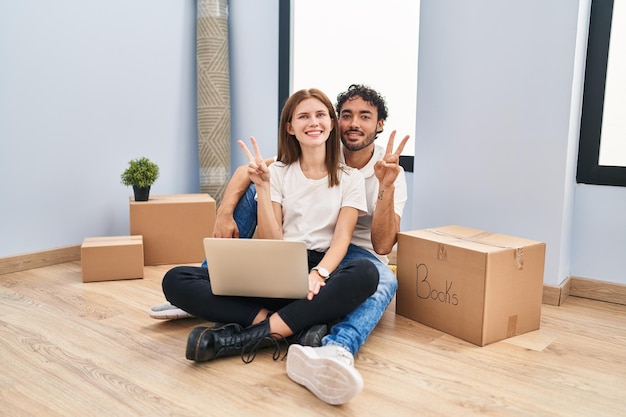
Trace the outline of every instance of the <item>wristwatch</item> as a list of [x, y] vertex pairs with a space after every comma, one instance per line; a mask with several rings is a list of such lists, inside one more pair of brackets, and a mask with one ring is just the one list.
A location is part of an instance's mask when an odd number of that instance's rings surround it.
[[328, 270], [325, 268], [318, 265], [312, 268], [311, 271], [315, 270], [324, 280], [327, 280], [328, 279], [330, 274]]

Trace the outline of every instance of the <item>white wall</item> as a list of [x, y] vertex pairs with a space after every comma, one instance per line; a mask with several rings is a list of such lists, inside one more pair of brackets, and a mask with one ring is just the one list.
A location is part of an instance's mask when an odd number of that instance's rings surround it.
[[76, 0], [22, 0], [0, 2], [0, 257], [78, 244], [87, 236], [125, 235], [129, 234], [128, 199], [133, 190], [120, 184], [120, 175], [130, 159], [145, 155], [160, 165], [161, 175], [153, 187], [153, 193], [186, 193], [199, 191], [195, 111], [195, 2], [162, 0], [111, 0], [104, 2]]
[[448, 224], [461, 224], [547, 242], [547, 253], [544, 283], [558, 285], [568, 276], [577, 276], [626, 285], [626, 187], [576, 185], [575, 177], [589, 15], [591, 0], [556, 0], [547, 2], [540, 0], [482, 0], [471, 2], [456, 0], [421, 0], [421, 7], [415, 172], [413, 178], [412, 227], [419, 228]]
[[278, 108], [278, 65], [279, 5], [278, 0], [229, 0], [229, 26], [231, 86], [231, 127], [232, 145], [231, 160], [233, 169], [248, 162], [242, 151], [235, 142], [240, 139], [249, 144], [249, 137], [254, 136], [259, 142], [259, 146], [263, 156], [272, 157], [277, 151], [278, 123], [279, 119]]
[[[587, 278], [616, 283], [626, 284], [626, 187], [604, 186], [578, 184], [576, 188], [572, 224], [573, 224], [570, 272], [572, 276]], [[581, 10], [586, 7], [591, 0], [581, 1]], [[582, 42], [586, 42], [586, 36], [583, 36]]]
[[557, 285], [569, 275], [570, 244], [574, 162], [575, 153], [570, 152], [570, 122], [572, 116], [572, 98], [581, 94], [573, 91], [577, 40], [578, 3], [570, 0], [546, 1], [540, 0], [483, 0], [471, 2], [452, 0], [422, 0], [421, 9], [418, 79], [413, 225], [417, 228], [456, 224], [547, 242], [544, 282]]
[[[415, 175], [408, 174], [409, 188], [414, 194], [403, 219], [403, 230], [457, 223], [548, 242], [545, 282], [553, 285], [572, 275], [626, 284], [626, 187], [574, 186], [581, 70], [580, 47], [577, 36], [578, 4], [569, 0], [546, 2], [539, 0], [498, 1], [422, 0], [421, 47], [417, 113], [418, 123]], [[129, 158], [144, 154], [160, 162], [163, 172], [154, 189], [160, 193], [197, 192], [194, 62], [195, 2], [159, 0], [124, 2], [120, 0], [86, 5], [80, 0], [56, 1], [52, 7], [42, 0], [23, 0], [19, 2], [0, 2], [0, 229], [0, 257], [80, 243], [84, 237], [128, 233], [128, 190], [119, 183], [119, 176]], [[232, 140], [257, 135], [264, 153], [276, 152], [278, 1], [230, 0]], [[232, 152], [234, 166], [245, 161], [238, 151]], [[80, 194], [85, 185], [98, 185], [98, 190]], [[581, 0], [581, 12], [586, 14], [591, 0]]]
[[589, 185], [578, 185], [576, 189], [575, 207], [573, 220], [574, 228], [572, 239], [571, 274], [574, 276], [611, 282], [626, 284], [626, 187], [597, 186]]

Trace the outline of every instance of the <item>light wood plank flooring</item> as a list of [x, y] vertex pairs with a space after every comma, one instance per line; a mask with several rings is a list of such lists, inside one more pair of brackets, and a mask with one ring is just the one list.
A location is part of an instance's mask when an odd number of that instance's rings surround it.
[[26, 416], [390, 416], [626, 416], [626, 306], [570, 297], [560, 306], [543, 305], [541, 330], [483, 347], [478, 347], [394, 314], [393, 303], [355, 360], [365, 382], [364, 391], [344, 406], [328, 406], [286, 376], [284, 361], [272, 361], [270, 351], [262, 351], [253, 363], [245, 365], [238, 356], [198, 365], [184, 358], [186, 336], [193, 327], [204, 323], [197, 319], [160, 322], [147, 317], [147, 307], [163, 301], [159, 282], [169, 266], [145, 267], [145, 279], [82, 284], [80, 261], [0, 275], [0, 356], [0, 416]]

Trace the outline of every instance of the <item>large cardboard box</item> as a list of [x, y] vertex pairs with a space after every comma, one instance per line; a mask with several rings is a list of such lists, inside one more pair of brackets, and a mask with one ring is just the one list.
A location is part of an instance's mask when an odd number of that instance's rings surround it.
[[142, 202], [136, 202], [130, 197], [130, 235], [143, 235], [145, 265], [196, 263], [202, 262], [204, 258], [203, 239], [212, 235], [216, 214], [216, 207], [215, 200], [206, 193], [192, 194], [152, 195], [148, 201]]
[[82, 276], [83, 282], [103, 281], [129, 279], [143, 278], [144, 259], [143, 254], [143, 243], [142, 236], [114, 236], [110, 237], [91, 237], [85, 238], [81, 246], [81, 256]]
[[396, 313], [480, 346], [538, 329], [540, 324], [545, 256], [545, 243], [459, 226], [442, 227], [399, 233], [397, 250], [398, 256], [398, 288], [396, 298]]

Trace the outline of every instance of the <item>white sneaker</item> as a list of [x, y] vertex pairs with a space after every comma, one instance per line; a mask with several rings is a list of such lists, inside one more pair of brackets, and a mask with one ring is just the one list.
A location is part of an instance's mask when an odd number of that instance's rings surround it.
[[303, 346], [294, 344], [289, 347], [286, 366], [287, 373], [290, 379], [304, 386], [320, 399], [328, 404], [337, 405], [345, 403], [357, 394], [363, 389], [363, 380], [360, 374], [354, 367], [354, 359], [351, 353], [342, 347], [334, 345], [328, 345], [320, 347]]
[[148, 311], [149, 316], [155, 319], [165, 320], [172, 319], [177, 319], [192, 318], [193, 316], [185, 311], [175, 306], [168, 302], [158, 304], [151, 307]]

